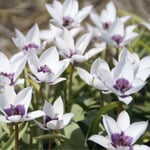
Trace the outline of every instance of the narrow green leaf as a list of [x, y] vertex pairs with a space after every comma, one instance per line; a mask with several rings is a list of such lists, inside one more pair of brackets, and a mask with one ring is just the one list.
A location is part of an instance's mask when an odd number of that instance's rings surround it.
[[91, 135], [96, 134], [98, 131], [99, 123], [102, 116], [104, 114], [113, 109], [118, 107], [118, 101], [114, 102], [112, 102], [106, 105], [98, 111], [94, 117], [92, 122], [90, 126], [88, 131], [87, 136], [88, 137]]

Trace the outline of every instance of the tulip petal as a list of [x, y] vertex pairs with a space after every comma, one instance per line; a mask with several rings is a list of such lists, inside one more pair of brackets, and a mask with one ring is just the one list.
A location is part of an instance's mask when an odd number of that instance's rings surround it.
[[91, 138], [90, 136], [88, 140], [92, 141], [106, 148], [109, 148], [110, 141], [106, 138], [100, 135], [92, 135]]
[[121, 130], [122, 131], [124, 131], [129, 127], [130, 123], [130, 119], [128, 113], [126, 111], [122, 111], [119, 115], [117, 119], [117, 123]]
[[144, 121], [140, 121], [142, 122], [136, 122], [131, 124], [129, 128], [125, 131], [125, 135], [129, 135], [127, 136], [133, 137], [132, 145], [133, 144], [134, 144], [145, 131], [148, 125], [148, 122]]

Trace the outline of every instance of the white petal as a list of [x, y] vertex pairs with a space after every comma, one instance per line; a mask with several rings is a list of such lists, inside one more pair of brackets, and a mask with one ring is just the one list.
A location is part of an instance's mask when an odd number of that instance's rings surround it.
[[124, 17], [120, 17], [120, 20], [124, 23], [128, 21], [131, 17], [132, 16], [122, 16]]
[[108, 15], [109, 18], [112, 22], [115, 21], [116, 17], [116, 9], [114, 3], [112, 1], [108, 3], [106, 7], [107, 13], [108, 11], [109, 17]]
[[111, 33], [109, 34], [112, 36], [116, 35], [120, 35], [120, 36], [124, 37], [124, 25], [120, 19], [119, 18], [117, 19], [116, 20], [110, 29]]
[[140, 121], [142, 122], [136, 122], [131, 124], [129, 128], [125, 131], [125, 135], [127, 135], [131, 137], [133, 137], [132, 145], [133, 144], [140, 138], [140, 137], [145, 131], [148, 125], [148, 122], [144, 121]]
[[22, 53], [18, 53], [14, 55], [13, 56], [10, 60], [10, 70], [12, 67], [15, 74], [14, 79], [15, 81], [16, 79], [22, 72], [25, 66], [27, 58], [27, 55], [25, 55], [21, 52]]
[[61, 97], [58, 97], [55, 101], [53, 105], [55, 113], [58, 114], [58, 117], [63, 115], [64, 111], [64, 107], [63, 102]]
[[93, 48], [91, 49], [87, 52], [85, 54], [85, 58], [86, 56], [88, 60], [89, 59], [94, 56], [103, 51], [105, 49], [103, 48]]
[[131, 102], [133, 98], [130, 96], [126, 96], [124, 97], [118, 97], [118, 99], [127, 105]]
[[46, 115], [44, 111], [38, 110], [36, 111], [35, 111], [28, 113], [26, 118], [23, 120], [27, 121], [34, 120], [35, 119], [43, 116]]
[[132, 84], [131, 90], [130, 88], [126, 93], [125, 91], [125, 95], [129, 95], [137, 92], [143, 88], [146, 83], [146, 82], [143, 81], [139, 78], [135, 78]]
[[9, 61], [5, 54], [1, 52], [0, 53], [0, 61], [1, 59], [0, 64], [0, 72], [8, 72], [9, 70], [8, 71], [9, 68], [9, 64], [10, 66]]
[[100, 16], [95, 13], [91, 12], [90, 15], [90, 17], [93, 22], [97, 27], [102, 28], [102, 24], [101, 21]]
[[110, 72], [104, 69], [98, 68], [98, 70], [96, 74], [99, 79], [107, 86], [105, 87], [111, 88], [111, 91], [114, 84], [114, 80], [113, 77], [112, 77]]
[[54, 78], [52, 79], [55, 79], [59, 77], [65, 70], [68, 66], [70, 61], [70, 59], [65, 59], [63, 60], [56, 63], [55, 62], [55, 66], [54, 63], [52, 67], [51, 65], [52, 72], [54, 73]]
[[52, 118], [56, 117], [55, 116], [55, 112], [54, 108], [51, 104], [46, 101], [45, 102], [43, 108], [43, 110], [47, 116], [51, 117]]
[[71, 59], [71, 62], [72, 64], [81, 63], [87, 60], [87, 57], [82, 55], [73, 55]]
[[139, 71], [144, 70], [142, 69], [149, 68], [150, 66], [150, 56], [145, 56], [147, 57], [142, 58], [139, 65], [140, 65]]
[[103, 123], [106, 130], [110, 138], [111, 136], [111, 134], [117, 133], [121, 133], [121, 131], [117, 124], [117, 122], [112, 118], [106, 115], [104, 115], [103, 118]]
[[90, 140], [106, 148], [109, 148], [110, 141], [106, 138], [100, 135], [92, 135], [91, 138], [90, 136], [88, 140]]
[[47, 124], [47, 128], [54, 130], [63, 128], [64, 127], [63, 124], [63, 120], [51, 120], [53, 121], [49, 121]]
[[66, 29], [64, 29], [64, 41], [67, 45], [69, 50], [70, 48], [73, 52], [75, 49], [74, 44], [74, 40], [70, 32]]
[[0, 96], [0, 111], [1, 111], [5, 114], [4, 110], [2, 109], [10, 107], [10, 104], [16, 104], [14, 102], [16, 95], [15, 90], [14, 92], [14, 87], [13, 86], [5, 85], [3, 91], [2, 95], [1, 93]]
[[51, 82], [48, 82], [49, 85], [54, 85], [58, 83], [66, 80], [66, 78], [61, 77], [59, 78], [58, 78]]
[[81, 53], [79, 54], [83, 54], [89, 44], [89, 43], [91, 39], [91, 34], [89, 33], [82, 35], [78, 40], [75, 47], [76, 47], [76, 51], [77, 50]]
[[79, 8], [78, 3], [78, 1], [76, 0], [65, 0], [63, 4], [63, 7], [62, 12], [64, 17], [69, 17], [67, 16], [74, 18], [78, 11], [78, 6]]
[[115, 74], [113, 74], [115, 79], [123, 78], [129, 81], [129, 83], [132, 83], [134, 76], [134, 72], [133, 67], [131, 63], [130, 61], [129, 63], [129, 60], [127, 58], [125, 59], [120, 60], [120, 61], [116, 66], [113, 73]]
[[89, 14], [91, 12], [92, 6], [90, 5], [91, 6], [87, 6], [81, 9], [75, 17], [74, 19], [79, 22], [80, 22], [86, 18]]
[[148, 68], [146, 68], [139, 71], [139, 69], [136, 75], [136, 78], [138, 78], [142, 80], [143, 81], [147, 80], [148, 77], [149, 79], [150, 73], [150, 67]]
[[70, 121], [74, 115], [73, 113], [66, 113], [68, 114], [64, 114], [61, 118], [62, 121], [63, 119], [63, 126], [64, 126], [68, 125]]
[[5, 116], [1, 115], [0, 116], [0, 123], [11, 123], [11, 121], [7, 120]]
[[27, 34], [26, 39], [27, 41], [25, 42], [29, 43], [33, 43], [38, 45], [39, 47], [40, 45], [40, 39], [39, 28], [37, 24], [33, 25], [33, 26], [29, 31]]
[[25, 115], [27, 112], [27, 110], [30, 104], [32, 95], [32, 88], [30, 87], [26, 87], [28, 88], [25, 88], [18, 93], [15, 99], [14, 103], [15, 105], [19, 104], [20, 105], [24, 105], [25, 109]]
[[88, 85], [92, 85], [93, 79], [93, 75], [90, 74], [85, 70], [81, 68], [77, 68], [78, 73], [81, 79], [85, 81]]
[[150, 147], [146, 146], [148, 145], [139, 145], [137, 144], [133, 146], [133, 149], [136, 150], [150, 150]]
[[46, 66], [50, 67], [51, 70], [51, 66], [55, 65], [59, 60], [59, 55], [57, 50], [56, 47], [50, 47], [52, 48], [48, 48], [47, 51], [46, 49], [42, 55], [41, 54], [40, 60], [39, 60], [41, 65], [48, 65]]
[[45, 125], [36, 120], [33, 121], [42, 129], [45, 130], [50, 130], [44, 126]]
[[16, 123], [24, 121], [21, 115], [14, 115], [9, 117], [8, 116], [8, 120], [12, 122]]
[[91, 73], [94, 74], [98, 74], [96, 73], [100, 70], [98, 69], [103, 69], [109, 72], [110, 72], [110, 69], [107, 63], [103, 60], [99, 58], [97, 59], [96, 59], [93, 63], [91, 67]]
[[57, 9], [53, 8], [53, 5], [51, 4], [45, 4], [47, 10], [52, 17], [53, 18], [58, 22], [60, 23], [62, 18], [61, 17], [59, 13], [61, 12], [57, 12]]
[[122, 111], [118, 116], [117, 121], [118, 126], [120, 127], [121, 131], [124, 131], [129, 127], [130, 123], [130, 119], [128, 113], [126, 111]]

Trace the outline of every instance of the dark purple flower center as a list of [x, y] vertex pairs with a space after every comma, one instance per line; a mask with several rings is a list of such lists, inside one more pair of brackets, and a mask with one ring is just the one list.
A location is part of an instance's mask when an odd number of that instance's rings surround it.
[[106, 22], [101, 25], [103, 25], [103, 29], [108, 30], [110, 26], [110, 23]]
[[22, 48], [24, 51], [28, 51], [30, 49], [38, 49], [39, 47], [39, 46], [33, 43], [28, 43], [30, 44], [26, 45]]
[[49, 121], [55, 120], [59, 120], [58, 119], [57, 117], [53, 118], [52, 118], [48, 116], [46, 116], [44, 120], [45, 127], [46, 125]]
[[122, 131], [120, 134], [116, 133], [111, 135], [111, 139], [112, 143], [111, 143], [115, 148], [120, 147], [129, 147], [129, 150], [133, 150], [132, 144], [133, 138], [129, 136], [124, 135], [124, 134]]
[[0, 75], [1, 75], [8, 78], [10, 80], [10, 84], [8, 85], [14, 85], [15, 84], [14, 79], [14, 75], [16, 74], [12, 73], [1, 72]]
[[38, 72], [48, 73], [52, 73], [51, 69], [46, 65], [42, 66], [40, 66], [39, 70], [38, 68]]
[[70, 24], [74, 22], [74, 21], [71, 17], [67, 16], [68, 17], [63, 17], [63, 21], [62, 25], [65, 27], [70, 25]]
[[5, 108], [4, 111], [7, 115], [8, 117], [11, 116], [15, 115], [19, 115], [23, 116], [25, 114], [25, 110], [24, 105], [17, 105], [15, 106], [11, 104], [9, 108]]
[[117, 43], [118, 46], [123, 40], [123, 37], [120, 35], [115, 35], [110, 38]]
[[132, 87], [128, 80], [124, 79], [125, 78], [121, 78], [117, 80], [116, 81], [116, 82], [114, 86], [113, 87], [117, 90], [121, 92], [123, 94], [127, 91]]

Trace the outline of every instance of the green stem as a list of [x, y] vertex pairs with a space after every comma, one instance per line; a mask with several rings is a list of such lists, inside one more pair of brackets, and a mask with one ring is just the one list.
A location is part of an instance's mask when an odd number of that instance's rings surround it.
[[103, 94], [100, 90], [100, 110], [104, 105]]
[[26, 67], [24, 69], [23, 73], [25, 81], [24, 82], [24, 87], [28, 87], [30, 85], [28, 81], [28, 70], [27, 66], [28, 68], [27, 64]]
[[116, 48], [116, 60], [118, 60], [119, 56], [119, 48]]
[[18, 137], [19, 132], [18, 127], [18, 123], [16, 123], [15, 126], [15, 150], [19, 150], [19, 135]]
[[35, 105], [36, 109], [39, 109], [39, 106], [42, 93], [43, 86], [43, 82], [42, 84], [41, 82], [39, 90], [37, 92], [37, 96], [36, 107]]
[[29, 146], [29, 150], [32, 150], [32, 146], [33, 138], [33, 132], [34, 128], [33, 130], [31, 126], [30, 127], [30, 137]]
[[118, 101], [117, 116], [118, 116], [123, 109], [123, 103], [120, 101]]
[[48, 145], [48, 150], [51, 150], [51, 144], [52, 144], [50, 139]]
[[74, 67], [75, 66], [71, 65], [71, 70], [69, 80], [69, 84], [68, 82], [69, 86], [68, 84], [69, 89], [68, 94], [68, 112], [70, 112], [72, 103], [72, 81], [73, 77]]

